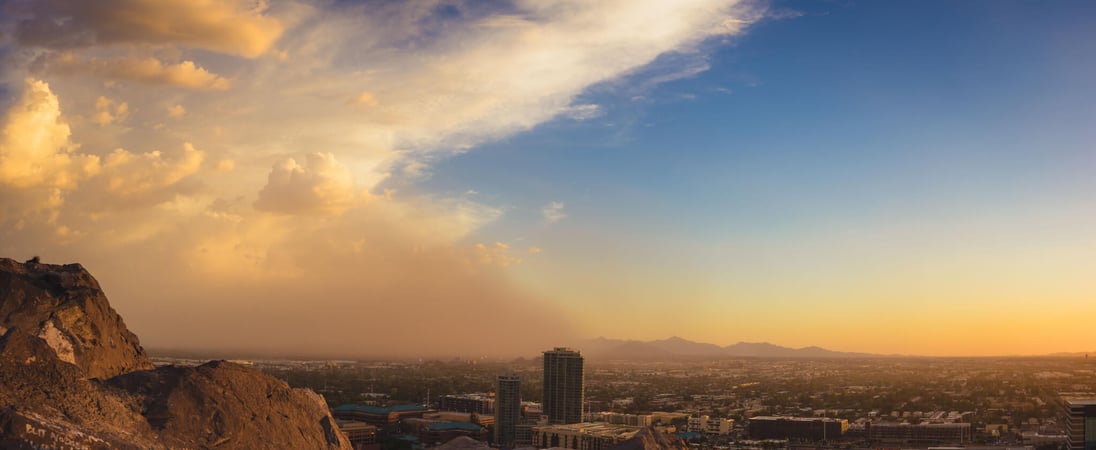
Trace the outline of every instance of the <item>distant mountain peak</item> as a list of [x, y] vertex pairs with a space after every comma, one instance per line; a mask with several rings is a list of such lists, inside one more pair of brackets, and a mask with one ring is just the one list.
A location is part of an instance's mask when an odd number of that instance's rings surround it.
[[583, 346], [584, 354], [592, 357], [606, 359], [640, 360], [685, 358], [689, 359], [706, 358], [710, 359], [744, 357], [777, 358], [821, 358], [870, 357], [878, 355], [832, 351], [818, 346], [809, 346], [797, 349], [778, 345], [767, 342], [740, 342], [722, 347], [715, 344], [692, 341], [676, 335], [660, 340], [643, 341], [615, 339], [600, 337], [586, 341]]

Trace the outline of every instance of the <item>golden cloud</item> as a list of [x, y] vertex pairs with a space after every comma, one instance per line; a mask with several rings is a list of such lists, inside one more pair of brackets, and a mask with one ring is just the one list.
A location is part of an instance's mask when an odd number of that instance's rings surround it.
[[100, 96], [97, 100], [95, 106], [96, 112], [91, 121], [101, 126], [111, 125], [112, 123], [124, 120], [128, 117], [129, 109], [128, 104], [124, 102], [117, 102], [104, 96]]
[[106, 191], [118, 197], [130, 198], [175, 185], [185, 178], [198, 172], [204, 157], [204, 153], [195, 149], [191, 143], [184, 143], [182, 156], [176, 161], [168, 160], [158, 151], [136, 154], [118, 148], [103, 159], [101, 178], [105, 182]]
[[336, 160], [332, 153], [316, 153], [307, 154], [303, 166], [291, 157], [275, 164], [268, 176], [268, 182], [260, 192], [254, 207], [259, 210], [287, 214], [338, 214], [368, 199], [367, 194], [356, 189], [351, 175], [346, 166]]
[[[45, 65], [49, 71], [65, 75], [90, 75], [115, 80], [124, 80], [155, 85], [166, 85], [198, 90], [227, 90], [230, 86], [229, 80], [210, 72], [191, 61], [183, 61], [175, 64], [165, 63], [155, 58], [118, 57], [106, 58], [91, 58], [83, 59], [71, 53], [66, 53], [55, 57], [47, 58]], [[185, 109], [180, 111], [185, 115]]]
[[21, 11], [22, 18], [16, 22], [16, 36], [22, 44], [54, 48], [67, 48], [128, 43], [135, 44], [169, 44], [208, 50], [251, 58], [265, 54], [283, 33], [284, 27], [278, 19], [264, 15], [266, 3], [246, 0], [37, 0]]
[[[462, 198], [431, 197], [407, 184], [380, 184], [385, 179], [429, 175], [430, 152], [465, 151], [480, 143], [518, 132], [564, 114], [593, 117], [595, 107], [571, 104], [588, 87], [632, 73], [666, 52], [693, 50], [702, 40], [739, 31], [725, 26], [736, 0], [628, 1], [577, 2], [558, 7], [518, 1], [513, 10], [522, 18], [457, 20], [439, 36], [419, 32], [430, 9], [399, 2], [364, 6], [280, 6], [279, 17], [289, 22], [294, 8], [313, 10], [324, 20], [299, 21], [283, 39], [283, 23], [243, 0], [42, 0], [27, 3], [11, 33], [29, 54], [46, 54], [39, 63], [5, 66], [4, 71], [78, 76], [50, 78], [66, 101], [87, 106], [106, 86], [111, 124], [120, 121], [118, 107], [125, 100], [132, 130], [63, 121], [57, 99], [49, 93], [32, 108], [12, 109], [0, 150], [0, 218], [14, 204], [33, 204], [63, 215], [56, 227], [36, 227], [13, 221], [0, 224], [0, 252], [12, 256], [41, 253], [88, 264], [112, 291], [112, 298], [151, 344], [217, 346], [229, 341], [251, 346], [310, 351], [342, 344], [348, 352], [396, 336], [389, 350], [459, 352], [499, 332], [520, 338], [504, 344], [526, 352], [534, 333], [557, 341], [568, 320], [519, 290], [490, 266], [514, 264], [524, 251], [501, 244], [466, 245], [474, 232], [502, 215], [502, 210]], [[440, 343], [423, 337], [454, 323], [471, 330]], [[430, 311], [425, 320], [391, 323], [371, 319], [410, 312]], [[194, 48], [247, 57], [292, 53], [291, 65], [276, 58], [215, 58]], [[545, 221], [564, 218], [563, 203], [546, 205]], [[103, 157], [75, 153], [71, 133]], [[169, 149], [163, 152], [100, 151], [115, 147]], [[546, 325], [534, 331], [521, 325], [529, 316]], [[195, 335], [190, 324], [201, 319], [210, 332]], [[230, 91], [228, 74], [249, 84]], [[331, 151], [285, 160], [314, 147]], [[368, 204], [370, 188], [388, 196]], [[163, 293], [155, 302], [148, 302], [148, 292]], [[157, 118], [137, 117], [154, 110]]]
[[46, 82], [27, 78], [24, 82], [23, 94], [8, 110], [3, 121], [3, 130], [0, 136], [0, 183], [19, 188], [47, 187], [56, 188], [73, 188], [79, 180], [95, 174], [99, 169], [98, 157], [73, 153], [76, 147], [69, 142], [71, 132], [68, 124], [62, 119], [59, 102]]

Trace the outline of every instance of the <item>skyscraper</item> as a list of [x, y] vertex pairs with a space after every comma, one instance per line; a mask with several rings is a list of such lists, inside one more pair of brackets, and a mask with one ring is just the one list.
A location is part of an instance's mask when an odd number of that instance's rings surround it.
[[1066, 424], [1066, 428], [1069, 439], [1069, 445], [1072, 450], [1096, 450], [1096, 400], [1066, 400], [1065, 405], [1068, 418]]
[[521, 410], [520, 383], [520, 377], [516, 375], [498, 375], [497, 380], [497, 386], [495, 402], [495, 444], [501, 448], [511, 448], [515, 447], [517, 425], [520, 420]]
[[558, 347], [553, 350], [544, 352], [543, 410], [551, 424], [563, 424], [578, 423], [582, 421], [584, 393], [584, 383], [583, 358], [579, 352], [568, 348]]

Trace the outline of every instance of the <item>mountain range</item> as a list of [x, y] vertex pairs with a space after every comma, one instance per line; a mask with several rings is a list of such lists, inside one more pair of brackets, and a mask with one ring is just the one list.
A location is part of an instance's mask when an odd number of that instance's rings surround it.
[[603, 359], [630, 360], [695, 359], [753, 357], [758, 358], [853, 358], [894, 356], [863, 353], [834, 351], [814, 346], [799, 348], [792, 348], [766, 343], [755, 343], [741, 342], [726, 346], [691, 341], [680, 337], [674, 336], [667, 339], [648, 341], [613, 339], [602, 337], [582, 341], [578, 347], [584, 354], [594, 358]]

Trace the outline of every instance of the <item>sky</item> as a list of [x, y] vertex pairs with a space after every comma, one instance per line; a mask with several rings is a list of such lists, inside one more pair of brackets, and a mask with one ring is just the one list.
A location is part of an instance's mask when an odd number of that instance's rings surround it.
[[949, 356], [1020, 355], [1096, 350], [1088, 325], [1096, 313], [1096, 34], [1093, 2], [679, 0], [534, 1], [128, 0], [0, 0], [0, 256], [85, 265], [96, 277], [129, 326], [149, 348], [366, 356], [521, 355], [598, 336], [647, 340], [676, 336], [723, 345], [741, 341], [862, 352]]

